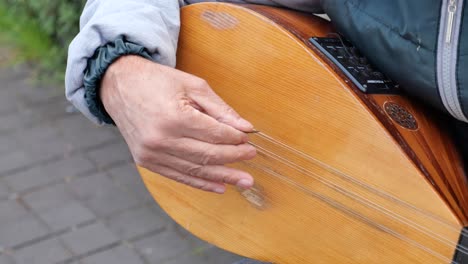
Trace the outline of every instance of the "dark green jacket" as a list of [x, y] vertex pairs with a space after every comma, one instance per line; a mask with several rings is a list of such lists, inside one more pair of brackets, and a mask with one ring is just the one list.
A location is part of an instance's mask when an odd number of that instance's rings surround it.
[[465, 0], [322, 0], [322, 4], [325, 11], [330, 17], [339, 31], [363, 52], [375, 65], [403, 87], [406, 92], [439, 109], [446, 112], [461, 121], [468, 122], [468, 15], [463, 7]]
[[468, 167], [468, 29], [468, 15], [464, 6], [464, 0], [322, 0], [322, 5], [325, 11], [330, 17], [339, 31], [344, 35], [366, 55], [375, 65], [403, 87], [406, 92], [428, 104], [445, 112], [456, 118], [447, 120], [447, 128], [452, 134], [464, 158], [466, 167]]

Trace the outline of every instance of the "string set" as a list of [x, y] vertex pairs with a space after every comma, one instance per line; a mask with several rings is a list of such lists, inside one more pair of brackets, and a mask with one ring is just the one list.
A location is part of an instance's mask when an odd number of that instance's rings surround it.
[[[440, 235], [402, 216], [395, 213], [388, 209], [365, 198], [356, 193], [351, 192], [331, 181], [309, 170], [298, 165], [293, 162], [262, 147], [252, 142], [248, 142], [252, 145], [262, 154], [295, 170], [306, 176], [311, 177], [335, 191], [367, 207], [377, 211], [426, 235], [444, 244], [458, 249], [459, 253], [468, 254], [468, 248], [461, 245], [457, 245]], [[444, 225], [455, 232], [460, 232], [459, 228], [454, 226], [437, 216], [414, 206], [389, 194], [377, 189], [326, 164], [317, 159], [306, 154], [270, 137], [264, 133], [258, 132], [255, 135], [269, 142], [301, 157], [351, 184], [355, 185], [392, 202], [396, 203]], [[457, 264], [439, 253], [418, 243], [388, 227], [375, 222], [367, 217], [326, 196], [313, 191], [305, 187], [291, 179], [267, 167], [245, 160], [244, 164], [255, 169], [261, 170], [270, 175], [298, 188], [308, 195], [320, 200], [362, 221], [388, 233], [413, 245], [439, 258], [444, 261]], [[461, 236], [467, 236], [466, 232], [462, 232]]]

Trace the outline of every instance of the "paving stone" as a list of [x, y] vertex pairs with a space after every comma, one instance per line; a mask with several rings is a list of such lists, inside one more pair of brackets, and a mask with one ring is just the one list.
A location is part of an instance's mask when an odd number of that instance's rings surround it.
[[[7, 65], [1, 65], [0, 77], [5, 81], [2, 85], [1, 87], [7, 83], [15, 83], [19, 81], [17, 80], [22, 80], [27, 78], [30, 74], [30, 68], [26, 67], [28, 65], [11, 63]], [[5, 51], [5, 53], [1, 53], [0, 52], [1, 56], [7, 55], [5, 59], [11, 58], [9, 59], [13, 59], [13, 56], [9, 56], [13, 52], [14, 55], [14, 51], [11, 50], [7, 47], [2, 47], [2, 51]]]
[[127, 240], [132, 238], [146, 234], [156, 230], [164, 228], [167, 224], [167, 219], [161, 217], [161, 215], [156, 212], [148, 206], [126, 211], [117, 215], [113, 215], [109, 220], [108, 218], [107, 224], [112, 231], [121, 239]]
[[20, 130], [44, 123], [56, 119], [66, 116], [67, 114], [65, 111], [66, 103], [60, 98], [59, 100], [58, 97], [55, 101], [48, 102], [56, 107], [50, 107], [50, 105], [40, 105], [32, 107], [26, 102], [23, 106], [18, 109], [12, 111], [8, 111], [0, 112], [0, 132]]
[[11, 152], [18, 148], [18, 143], [14, 137], [10, 134], [0, 134], [0, 157], [4, 154]]
[[9, 256], [5, 255], [0, 255], [0, 264], [14, 264], [14, 263], [13, 259]]
[[0, 114], [10, 113], [15, 111], [19, 111], [21, 108], [21, 103], [16, 100], [11, 100], [11, 91], [6, 89], [2, 89], [5, 87], [0, 86]]
[[183, 256], [179, 256], [172, 260], [167, 263], [173, 264], [178, 263], [191, 263], [192, 260], [195, 264], [198, 261], [202, 261], [202, 263], [211, 264], [226, 263], [230, 264], [240, 260], [243, 257], [231, 253], [224, 250], [216, 247], [196, 237], [187, 231], [178, 224], [174, 223], [175, 225], [174, 229], [178, 234], [178, 236], [183, 238], [190, 242], [190, 248], [189, 253]]
[[94, 162], [101, 168], [103, 168], [113, 164], [119, 163], [123, 163], [131, 161], [132, 159], [128, 148], [123, 140], [122, 141], [91, 151], [87, 153], [88, 157]]
[[16, 150], [18, 151], [11, 152], [0, 157], [0, 175], [2, 175], [8, 172], [19, 169], [26, 166], [34, 164], [38, 162], [39, 161], [34, 159], [32, 160], [31, 161], [30, 157], [26, 151], [20, 150]]
[[[65, 244], [77, 254], [93, 252], [100, 249], [104, 250], [70, 264], [91, 263], [125, 263], [134, 264], [143, 263], [136, 251], [124, 244], [116, 244], [121, 239], [146, 237], [134, 243], [139, 252], [145, 252], [146, 264], [153, 263], [187, 264], [208, 263], [210, 258], [217, 259], [224, 263], [224, 251], [210, 251], [210, 257], [205, 252], [209, 246], [185, 232], [172, 227], [173, 221], [154, 203], [147, 204], [152, 199], [132, 164], [126, 162], [132, 160], [117, 128], [95, 126], [80, 114], [66, 112], [67, 102], [62, 98], [63, 89], [34, 85], [29, 80], [29, 70], [23, 66], [13, 70], [0, 69], [0, 129], [7, 132], [0, 132], [0, 212], [9, 212], [0, 216], [0, 247], [9, 247], [20, 244], [26, 246], [13, 253], [18, 263], [54, 263], [70, 257], [57, 240], [63, 238]], [[113, 167], [104, 174], [82, 175], [92, 169], [80, 154], [82, 150], [87, 151], [84, 155], [103, 169]], [[51, 232], [75, 226], [84, 223], [92, 223], [48, 240], [36, 241]], [[12, 192], [24, 190], [28, 192], [17, 200], [1, 200]], [[0, 264], [15, 264], [10, 256], [0, 255]], [[79, 178], [72, 178], [70, 182], [56, 183], [56, 179], [81, 174]], [[165, 226], [166, 232], [144, 236]], [[21, 205], [21, 198], [34, 214]], [[107, 226], [98, 220], [97, 216], [104, 217]], [[28, 256], [40, 256], [32, 259]]]
[[65, 244], [71, 249], [74, 254], [78, 255], [83, 254], [96, 249], [107, 246], [114, 243], [119, 241], [117, 237], [101, 222], [98, 222], [91, 225], [72, 231], [61, 236]]
[[63, 119], [55, 121], [53, 124], [62, 134], [64, 139], [68, 141], [74, 148], [79, 149], [83, 149], [93, 147], [105, 143], [115, 141], [119, 138], [112, 132], [110, 128], [95, 125], [91, 122], [81, 115], [73, 115], [68, 118]]
[[159, 204], [153, 201], [149, 205], [152, 209], [153, 210], [164, 218], [168, 220], [167, 221], [173, 224], [173, 225], [177, 225], [167, 213], [161, 208]]
[[193, 235], [185, 229], [178, 224], [172, 221], [172, 219], [171, 219], [173, 227], [180, 237], [181, 237], [189, 241], [192, 251], [199, 253], [203, 252], [213, 247], [214, 246], [200, 239]]
[[[56, 87], [47, 86], [36, 83], [32, 81], [27, 81], [22, 84], [22, 89], [17, 90], [16, 99], [21, 102], [25, 105], [28, 106], [40, 104], [50, 103], [54, 99], [59, 98], [64, 101], [64, 94], [63, 89]], [[53, 108], [48, 107], [52, 110]]]
[[55, 153], [51, 152], [32, 151], [31, 149], [26, 149], [18, 148], [18, 149], [0, 156], [0, 176], [7, 176], [12, 173], [31, 168], [39, 165], [44, 162], [48, 161], [55, 156]]
[[0, 225], [8, 224], [9, 222], [16, 221], [28, 215], [29, 213], [24, 206], [23, 206], [15, 200], [5, 200], [1, 202], [0, 203]]
[[244, 258], [242, 257], [223, 250], [216, 247], [213, 247], [201, 253], [204, 255], [206, 260], [205, 264], [217, 264], [221, 263], [232, 264]]
[[[31, 119], [29, 122], [29, 126], [33, 125], [35, 126], [39, 125], [48, 124], [55, 120], [63, 119], [72, 115], [66, 112], [66, 108], [69, 103], [65, 102], [63, 96], [59, 96], [41, 105], [34, 105], [32, 108], [31, 105], [27, 104], [30, 108], [22, 110], [29, 115], [27, 116]], [[55, 107], [50, 107], [51, 104]]]
[[119, 187], [103, 173], [99, 173], [90, 176], [79, 178], [70, 182], [69, 186], [78, 197], [85, 202], [88, 207], [98, 216], [104, 216], [136, 206], [140, 203], [138, 200], [126, 191]]
[[0, 226], [0, 247], [12, 247], [38, 238], [43, 236], [47, 234], [47, 227], [38, 220], [32, 215], [27, 215], [29, 216], [22, 217], [14, 221], [11, 221], [7, 223], [2, 223]]
[[21, 127], [25, 126], [32, 121], [32, 118], [30, 114], [25, 112], [15, 111], [16, 112], [11, 112], [4, 114], [0, 114], [0, 132], [10, 131]]
[[64, 183], [60, 183], [28, 194], [23, 197], [23, 199], [31, 208], [37, 212], [41, 212], [41, 211], [59, 207], [69, 203], [75, 201], [75, 199], [68, 189]]
[[94, 255], [87, 257], [81, 261], [85, 264], [105, 264], [109, 263], [116, 264], [142, 264], [144, 263], [140, 257], [130, 248], [124, 245], [117, 246], [118, 247], [98, 253]]
[[164, 261], [183, 255], [191, 250], [190, 243], [187, 239], [181, 238], [175, 230], [169, 229], [161, 233], [156, 234], [150, 237], [145, 238], [134, 243], [135, 247], [145, 258], [148, 262], [153, 263], [161, 263]]
[[[206, 264], [207, 262], [206, 258], [204, 256], [197, 254], [188, 253], [181, 255], [168, 260], [163, 262], [163, 264]], [[231, 264], [233, 263], [225, 262], [219, 262], [215, 264]]]
[[48, 226], [51, 230], [56, 231], [61, 230], [65, 228], [72, 227], [86, 222], [92, 220], [96, 218], [94, 214], [87, 208], [82, 205], [77, 201], [71, 201], [71, 202], [46, 210], [42, 210], [38, 212], [39, 216]]
[[57, 139], [61, 137], [61, 133], [58, 130], [51, 126], [46, 124], [41, 124], [43, 125], [36, 126], [26, 129], [22, 129], [15, 132], [13, 136], [16, 138], [22, 148], [41, 142], [49, 142]]
[[19, 68], [12, 71], [7, 69], [7, 73], [5, 75], [5, 69], [2, 68], [0, 74], [1, 81], [0, 90], [4, 92], [4, 96], [11, 101], [23, 102], [23, 106], [34, 105], [40, 103], [47, 103], [52, 98], [61, 96], [64, 97], [63, 88], [57, 87], [52, 87], [48, 85], [42, 85], [38, 82], [34, 81], [29, 71], [31, 70], [19, 65]]
[[72, 257], [71, 253], [67, 251], [63, 245], [56, 239], [50, 239], [39, 242], [27, 247], [21, 249], [15, 252], [13, 256], [17, 264], [51, 264], [66, 260], [71, 257]]
[[10, 191], [6, 184], [6, 182], [2, 179], [0, 179], [0, 199], [3, 199], [9, 196], [10, 195]]
[[71, 144], [65, 140], [59, 130], [56, 129], [52, 126], [46, 124], [42, 124], [42, 125], [18, 131], [15, 135], [17, 139], [19, 148], [25, 150], [34, 156], [39, 156], [44, 158], [42, 159], [49, 159], [56, 156], [68, 157], [71, 152], [75, 150]]
[[22, 191], [37, 186], [43, 185], [55, 181], [53, 180], [66, 179], [64, 178], [75, 176], [94, 169], [94, 165], [88, 160], [81, 156], [72, 157], [52, 162], [43, 166], [32, 168], [28, 170], [17, 173], [4, 178], [4, 179], [14, 191]]
[[41, 157], [42, 160], [47, 161], [51, 160], [53, 158], [57, 159], [68, 158], [75, 151], [78, 149], [64, 139], [60, 137], [52, 140], [38, 141], [33, 144], [29, 145], [23, 148], [33, 157]]
[[145, 186], [134, 164], [132, 163], [126, 163], [121, 166], [115, 167], [108, 171], [108, 172], [111, 177], [116, 183], [124, 188], [130, 192], [140, 200], [143, 202], [149, 202], [154, 200], [149, 192]]

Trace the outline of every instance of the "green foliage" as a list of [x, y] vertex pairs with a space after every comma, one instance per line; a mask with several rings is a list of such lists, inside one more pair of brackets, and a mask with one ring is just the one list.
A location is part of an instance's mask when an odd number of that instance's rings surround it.
[[20, 60], [33, 61], [39, 66], [41, 72], [40, 76], [47, 76], [47, 79], [63, 79], [63, 74], [65, 69], [67, 49], [70, 42], [79, 30], [79, 16], [86, 0], [0, 0], [0, 41], [8, 43], [15, 47]]

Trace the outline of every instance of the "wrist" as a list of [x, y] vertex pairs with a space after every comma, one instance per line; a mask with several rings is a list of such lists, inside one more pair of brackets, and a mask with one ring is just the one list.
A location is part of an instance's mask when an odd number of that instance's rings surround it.
[[118, 100], [122, 99], [119, 92], [121, 85], [124, 85], [123, 89], [130, 89], [133, 87], [126, 87], [125, 83], [129, 83], [125, 79], [129, 78], [134, 77], [134, 75], [141, 71], [141, 67], [138, 65], [147, 60], [139, 56], [133, 55], [126, 55], [119, 58], [109, 66], [104, 75], [101, 82], [99, 92], [99, 98], [108, 114], [113, 118], [113, 114], [115, 106], [122, 105], [121, 102], [115, 102]]
[[[123, 70], [123, 67], [117, 67], [122, 63], [116, 63], [121, 57], [134, 54], [147, 59], [152, 59], [150, 55], [145, 48], [136, 44], [126, 41], [124, 37], [120, 37], [113, 42], [107, 44], [97, 49], [93, 57], [88, 60], [88, 65], [86, 69], [84, 79], [85, 99], [90, 112], [102, 123], [114, 124], [111, 116], [107, 113], [101, 98], [102, 85], [104, 81], [104, 77], [107, 75], [115, 78], [120, 75], [115, 72], [117, 70]], [[106, 86], [111, 87], [116, 83], [115, 81]], [[107, 93], [102, 93], [105, 98]]]
[[125, 55], [120, 57], [108, 67], [103, 77], [102, 81], [105, 82], [109, 79], [113, 79], [125, 77], [132, 73], [133, 72], [135, 72], [135, 67], [142, 61], [146, 61], [148, 60], [140, 56], [136, 55]]

